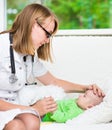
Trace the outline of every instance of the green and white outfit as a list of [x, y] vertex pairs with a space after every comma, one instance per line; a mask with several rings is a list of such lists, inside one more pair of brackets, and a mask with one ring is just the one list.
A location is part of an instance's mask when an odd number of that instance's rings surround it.
[[77, 116], [82, 113], [83, 113], [84, 110], [79, 107], [76, 102], [77, 99], [67, 99], [63, 100], [57, 101], [58, 105], [58, 109], [52, 114], [53, 113], [47, 113], [42, 119], [42, 121], [46, 121], [61, 122], [59, 123], [65, 122], [69, 119], [71, 119]]

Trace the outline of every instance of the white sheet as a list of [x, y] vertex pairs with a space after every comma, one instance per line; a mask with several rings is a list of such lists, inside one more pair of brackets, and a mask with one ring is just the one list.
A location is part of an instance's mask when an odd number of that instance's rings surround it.
[[102, 124], [87, 125], [76, 125], [78, 124], [74, 125], [76, 124], [70, 125], [62, 123], [54, 123], [50, 124], [46, 123], [48, 124], [42, 124], [40, 130], [112, 130], [112, 123]]

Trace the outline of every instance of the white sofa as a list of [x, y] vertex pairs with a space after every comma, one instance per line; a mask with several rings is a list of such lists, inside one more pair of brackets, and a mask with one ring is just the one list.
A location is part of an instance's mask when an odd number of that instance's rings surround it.
[[51, 72], [57, 76], [74, 82], [85, 83], [89, 83], [96, 82], [96, 80], [98, 80], [112, 72], [111, 68], [112, 66], [112, 29], [110, 30], [84, 30], [70, 31], [70, 30], [66, 32], [67, 31], [60, 31], [58, 32], [56, 37], [53, 38], [53, 44], [54, 60], [55, 60], [53, 64], [46, 63]]
[[[63, 31], [59, 31], [56, 37], [53, 38], [53, 46], [54, 58], [55, 60], [53, 64], [48, 63], [44, 63], [47, 67], [52, 73], [58, 77], [77, 83], [84, 84], [98, 83], [96, 84], [100, 85], [101, 81], [107, 77], [112, 73], [112, 29], [108, 30], [104, 29], [100, 30], [89, 30]], [[88, 117], [87, 115], [87, 120], [84, 119], [86, 118], [85, 115], [81, 117], [78, 117], [81, 119], [74, 119], [73, 121], [69, 121], [66, 123], [42, 123], [41, 126], [41, 130], [51, 130], [49, 129], [56, 130], [100, 130], [98, 129], [104, 130], [108, 130], [112, 129], [112, 123], [106, 123], [104, 119], [97, 124], [92, 120], [93, 123], [90, 122]], [[108, 84], [107, 83], [107, 87], [106, 90], [108, 88]], [[85, 121], [83, 124], [83, 120], [85, 120]], [[112, 114], [112, 113], [110, 110], [111, 114]]]

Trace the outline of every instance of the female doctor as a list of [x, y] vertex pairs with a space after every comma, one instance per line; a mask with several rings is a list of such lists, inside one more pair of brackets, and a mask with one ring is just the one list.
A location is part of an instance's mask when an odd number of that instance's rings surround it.
[[[36, 88], [39, 85], [35, 83], [35, 78], [45, 85], [49, 85], [52, 84], [57, 85], [63, 88], [66, 92], [85, 91], [88, 89], [93, 89], [94, 93], [98, 93], [100, 97], [104, 95], [102, 91], [95, 85], [81, 85], [62, 80], [55, 77], [44, 67], [40, 60], [41, 59], [45, 61], [52, 61], [50, 52], [51, 42], [51, 38], [56, 32], [58, 28], [58, 22], [56, 17], [50, 10], [43, 6], [35, 3], [27, 6], [19, 13], [14, 22], [10, 30], [5, 31], [0, 33], [0, 115], [0, 128], [6, 130], [39, 130], [40, 124], [39, 115], [41, 116], [49, 112], [56, 110], [57, 106], [56, 102], [50, 97], [37, 101], [34, 105], [30, 106], [24, 106], [19, 104], [18, 98], [18, 94], [19, 90], [25, 86], [35, 85]], [[2, 119], [3, 115], [7, 117]], [[30, 81], [29, 79], [30, 76]]]

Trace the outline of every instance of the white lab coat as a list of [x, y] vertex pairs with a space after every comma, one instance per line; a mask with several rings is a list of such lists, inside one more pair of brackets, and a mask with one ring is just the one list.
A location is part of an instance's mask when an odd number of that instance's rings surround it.
[[[25, 66], [23, 59], [23, 55], [19, 54], [14, 51], [15, 67], [16, 71], [16, 75], [18, 79], [17, 82], [16, 82], [12, 84], [9, 82], [9, 77], [11, 74], [10, 54], [9, 49], [10, 43], [9, 39], [9, 35], [8, 33], [6, 34], [1, 34], [0, 37], [0, 99], [7, 100], [9, 102], [11, 102], [19, 104], [18, 99], [18, 92], [21, 88], [25, 86], [26, 78], [26, 73], [27, 73], [27, 80], [33, 73], [34, 78], [35, 77], [36, 77], [44, 75], [47, 71], [46, 69], [36, 56], [34, 58], [34, 62], [32, 66], [31, 56], [28, 56], [26, 61], [27, 67], [27, 72], [26, 71]], [[0, 125], [2, 124], [2, 126], [3, 126], [2, 122], [1, 124], [2, 117], [0, 114]], [[9, 121], [14, 118], [16, 114], [14, 114], [14, 116], [7, 120]], [[4, 112], [2, 112], [2, 115], [3, 115]], [[11, 111], [7, 112], [10, 113], [10, 112]], [[17, 112], [18, 114], [18, 111]]]

